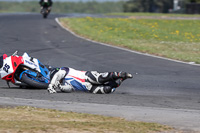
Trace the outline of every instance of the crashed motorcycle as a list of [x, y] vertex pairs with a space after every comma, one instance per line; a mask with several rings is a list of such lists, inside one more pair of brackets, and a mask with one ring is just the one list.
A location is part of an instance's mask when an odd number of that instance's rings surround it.
[[42, 89], [42, 88], [46, 89], [48, 86], [50, 82], [50, 72], [47, 66], [43, 65], [38, 59], [31, 57], [26, 53], [25, 52], [22, 56], [18, 56], [17, 54], [18, 52], [16, 51], [13, 55], [9, 56], [8, 56], [5, 54], [2, 56], [0, 62], [2, 66], [0, 70], [0, 75], [1, 79], [6, 80], [9, 87], [10, 87], [9, 83], [11, 82], [12, 83], [15, 85], [22, 87], [30, 87]]

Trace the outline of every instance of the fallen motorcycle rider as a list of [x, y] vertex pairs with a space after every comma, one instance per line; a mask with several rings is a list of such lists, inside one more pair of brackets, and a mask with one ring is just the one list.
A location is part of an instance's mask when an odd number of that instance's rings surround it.
[[60, 68], [56, 68], [52, 69], [50, 75], [51, 81], [47, 89], [49, 93], [56, 93], [58, 89], [59, 90], [62, 92], [67, 92], [67, 93], [75, 91], [84, 91], [92, 93], [102, 94], [106, 94], [114, 92], [116, 88], [120, 86], [122, 82], [128, 78], [132, 78], [132, 75], [126, 72], [110, 72], [100, 73], [96, 71], [84, 71], [76, 70], [72, 68], [66, 67], [62, 67]]

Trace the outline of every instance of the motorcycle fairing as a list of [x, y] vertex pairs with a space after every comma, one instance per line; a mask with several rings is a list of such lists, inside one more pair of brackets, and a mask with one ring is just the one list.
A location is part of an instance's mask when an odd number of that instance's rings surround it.
[[24, 65], [29, 67], [30, 68], [37, 70], [39, 72], [41, 72], [40, 69], [39, 63], [37, 59], [35, 58], [30, 57], [27, 53], [24, 53], [22, 56], [24, 60]]
[[45, 77], [47, 77], [47, 79], [50, 79], [50, 72], [49, 71], [38, 59], [30, 57], [26, 52], [21, 56], [23, 57], [25, 61], [24, 60], [24, 65], [25, 65], [33, 69], [38, 71], [39, 72]]
[[[47, 78], [43, 79], [42, 79], [45, 83], [49, 83], [50, 76], [50, 72], [49, 71], [38, 59], [30, 57], [26, 52], [22, 55], [22, 56], [24, 60], [24, 65], [30, 67], [28, 68], [32, 68], [32, 69], [37, 71], [43, 75], [43, 76]], [[35, 78], [37, 77], [37, 73], [32, 71], [27, 70], [23, 72], [20, 75], [20, 79], [22, 78], [22, 74], [25, 73], [29, 76], [28, 77], [32, 79], [33, 80], [39, 81]]]
[[3, 65], [1, 73], [2, 80], [3, 79], [7, 81], [12, 81], [10, 82], [15, 83], [14, 76], [14, 74], [19, 65], [24, 63], [24, 61], [22, 57], [18, 56], [12, 56], [5, 58], [3, 62], [4, 62]]
[[40, 69], [40, 73], [45, 77], [48, 79], [50, 79], [50, 71], [38, 60], [39, 65]]
[[24, 60], [24, 65], [29, 67], [30, 68], [31, 68], [38, 71], [39, 72], [44, 76], [48, 78], [49, 79], [50, 79], [49, 72], [49, 71], [38, 59], [30, 57], [27, 53], [24, 53], [22, 56]]
[[[35, 72], [28, 70], [26, 70], [21, 73], [19, 78], [21, 79], [23, 74], [24, 74], [24, 73], [28, 75], [26, 76], [33, 80], [40, 82], [48, 83], [51, 81], [47, 78], [42, 77], [44, 76], [39, 77], [38, 74]], [[39, 78], [40, 80], [37, 79]]]

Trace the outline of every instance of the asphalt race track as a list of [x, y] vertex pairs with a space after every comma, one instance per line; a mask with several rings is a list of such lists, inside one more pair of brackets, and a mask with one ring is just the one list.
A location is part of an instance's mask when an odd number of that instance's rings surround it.
[[11, 88], [8, 87], [5, 81], [0, 80], [0, 105], [25, 105], [49, 108], [53, 108], [63, 110], [107, 115], [112, 116], [118, 116], [133, 120], [152, 122], [157, 122], [188, 130], [200, 131], [200, 66], [187, 64], [149, 56], [99, 44], [79, 38], [62, 28], [60, 26], [55, 20], [56, 17], [73, 17], [73, 14], [61, 15], [51, 14], [48, 19], [43, 19], [40, 14], [30, 14], [0, 14], [0, 56], [4, 53], [10, 55], [18, 50], [20, 56], [26, 51], [30, 56], [38, 58], [42, 63], [54, 66], [67, 66], [81, 70], [96, 70], [101, 72], [108, 71], [126, 71], [134, 74], [134, 78], [124, 81], [120, 88], [117, 89], [115, 93], [106, 95], [94, 94], [86, 93], [82, 92], [66, 93], [48, 94], [47, 90], [39, 89], [21, 89], [15, 86], [11, 85]]

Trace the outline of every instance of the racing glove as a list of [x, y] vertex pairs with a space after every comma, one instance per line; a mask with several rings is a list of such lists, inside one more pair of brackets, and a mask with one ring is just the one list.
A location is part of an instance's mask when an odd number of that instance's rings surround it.
[[47, 90], [49, 93], [58, 93], [56, 91], [50, 83], [49, 86]]

